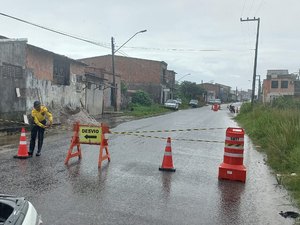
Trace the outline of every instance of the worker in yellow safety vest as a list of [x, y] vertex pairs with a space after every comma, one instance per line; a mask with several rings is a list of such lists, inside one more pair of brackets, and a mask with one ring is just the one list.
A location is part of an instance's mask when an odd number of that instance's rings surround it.
[[[53, 118], [52, 113], [48, 111], [47, 107], [43, 106], [39, 101], [35, 101], [34, 103], [34, 107], [32, 110], [31, 114], [33, 122], [31, 132], [31, 138], [30, 142], [29, 153], [28, 151], [29, 156], [32, 156], [35, 148], [36, 138], [38, 135], [38, 149], [36, 155], [36, 156], [40, 156], [43, 143], [44, 135], [45, 128], [51, 127], [53, 122]], [[49, 123], [47, 124], [46, 116], [47, 116]]]

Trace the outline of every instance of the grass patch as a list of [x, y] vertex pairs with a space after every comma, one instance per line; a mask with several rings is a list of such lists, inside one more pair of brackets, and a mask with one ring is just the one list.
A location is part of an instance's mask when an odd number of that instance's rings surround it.
[[130, 106], [130, 110], [124, 111], [125, 115], [137, 117], [139, 118], [144, 117], [153, 116], [163, 114], [165, 113], [174, 111], [175, 110], [165, 108], [161, 105], [157, 104], [153, 104], [149, 106], [145, 106], [137, 104], [134, 104]]
[[[158, 104], [153, 104], [149, 106], [142, 105], [138, 104], [131, 104], [129, 108], [130, 109], [125, 110], [124, 113], [125, 115], [130, 116], [138, 117], [138, 118], [154, 116], [159, 115], [170, 112], [174, 112], [174, 110], [172, 109], [166, 108], [162, 105]], [[181, 110], [183, 109], [187, 109], [191, 108], [188, 104], [184, 103], [179, 106], [180, 111]]]
[[285, 179], [283, 179], [283, 183], [293, 196], [298, 206], [300, 206], [300, 111], [296, 104], [291, 104], [291, 108], [281, 100], [280, 105], [266, 106], [259, 104], [253, 106], [253, 109], [250, 104], [246, 104], [242, 105], [240, 113], [236, 118], [236, 119], [246, 131], [247, 135], [249, 135], [254, 142], [262, 147], [262, 151], [266, 152], [268, 165], [277, 173], [282, 174], [287, 174], [296, 173], [298, 176], [289, 176]]

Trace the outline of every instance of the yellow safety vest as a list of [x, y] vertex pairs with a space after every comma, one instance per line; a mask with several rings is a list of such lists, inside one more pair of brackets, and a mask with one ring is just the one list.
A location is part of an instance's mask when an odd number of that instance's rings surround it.
[[45, 128], [45, 124], [44, 126], [41, 122], [45, 120], [45, 115], [47, 116], [49, 121], [52, 122], [53, 120], [52, 114], [51, 114], [45, 106], [41, 106], [41, 110], [39, 111], [37, 111], [34, 107], [32, 110], [31, 114], [33, 118], [35, 124], [43, 128]]

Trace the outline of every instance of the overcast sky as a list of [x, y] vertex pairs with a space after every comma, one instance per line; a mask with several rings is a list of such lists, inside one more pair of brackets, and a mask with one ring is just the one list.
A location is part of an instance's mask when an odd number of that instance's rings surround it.
[[264, 78], [268, 69], [288, 69], [290, 73], [298, 72], [300, 67], [300, 0], [161, 0], [118, 0], [112, 1], [90, 0], [54, 0], [50, 1], [32, 0], [2, 1], [0, 12], [50, 28], [98, 42], [105, 47], [97, 46], [44, 30], [0, 15], [0, 35], [12, 38], [28, 38], [28, 43], [75, 59], [102, 55], [111, 54], [111, 37], [115, 37], [115, 44], [120, 46], [138, 31], [147, 29], [147, 32], [139, 34], [124, 46], [118, 54], [132, 57], [163, 61], [168, 64], [168, 69], [176, 72], [176, 79], [182, 81], [186, 80], [198, 83], [205, 82], [212, 82], [224, 84], [240, 90], [251, 89], [252, 83], [257, 22], [240, 22], [240, 18], [245, 18], [261, 17], [257, 72]]

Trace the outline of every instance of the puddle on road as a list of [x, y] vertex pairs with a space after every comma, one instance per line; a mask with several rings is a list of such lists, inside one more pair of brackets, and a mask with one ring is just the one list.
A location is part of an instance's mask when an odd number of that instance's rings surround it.
[[132, 116], [117, 116], [105, 115], [101, 118], [98, 118], [97, 121], [102, 122], [108, 124], [111, 129], [117, 126], [122, 123], [131, 121], [135, 119], [137, 119]]
[[[17, 134], [9, 135], [0, 135], [0, 151], [3, 149], [13, 146], [15, 146], [19, 145], [20, 137], [21, 133], [15, 133]], [[52, 130], [50, 131], [46, 131], [45, 136], [45, 137], [49, 136], [48, 137], [55, 135], [57, 135], [65, 131], [57, 130]], [[26, 132], [27, 145], [30, 141], [30, 132]]]
[[5, 136], [0, 136], [0, 147], [10, 145], [14, 145], [19, 143], [19, 141], [20, 135], [16, 135], [17, 134], [13, 135]]

